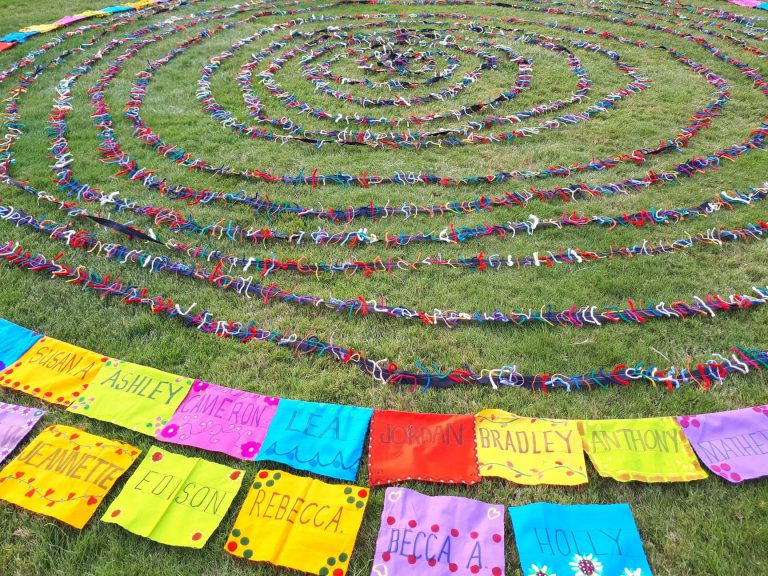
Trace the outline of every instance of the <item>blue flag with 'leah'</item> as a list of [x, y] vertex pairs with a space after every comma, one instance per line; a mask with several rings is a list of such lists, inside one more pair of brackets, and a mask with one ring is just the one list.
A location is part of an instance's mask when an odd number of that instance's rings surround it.
[[283, 463], [294, 468], [349, 481], [356, 480], [364, 441], [373, 411], [366, 408], [290, 400], [281, 400], [256, 460], [265, 460]]

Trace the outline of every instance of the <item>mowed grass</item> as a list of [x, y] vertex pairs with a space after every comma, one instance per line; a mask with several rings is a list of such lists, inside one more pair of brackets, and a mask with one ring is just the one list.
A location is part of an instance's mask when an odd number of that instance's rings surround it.
[[[323, 10], [323, 14], [457, 12], [492, 18], [515, 16], [528, 22], [507, 26], [563, 39], [598, 41], [654, 81], [651, 90], [630, 97], [594, 120], [504, 145], [397, 151], [251, 141], [213, 122], [195, 100], [198, 72], [208, 59], [264, 25], [286, 20], [288, 16], [270, 17], [220, 33], [179, 56], [155, 75], [142, 114], [166, 139], [216, 163], [286, 172], [362, 172], [428, 171], [456, 176], [566, 164], [656, 144], [673, 136], [710, 97], [711, 86], [659, 49], [644, 49], [544, 27], [547, 21], [610, 32], [678, 49], [731, 82], [731, 99], [720, 118], [682, 153], [658, 156], [641, 167], [626, 165], [605, 173], [473, 187], [286, 188], [182, 170], [131, 137], [132, 126], [120, 116], [134, 74], [196, 31], [191, 29], [151, 46], [130, 61], [107, 93], [118, 134], [128, 154], [175, 183], [227, 191], [241, 190], [309, 205], [428, 204], [578, 181], [600, 184], [667, 167], [742, 140], [766, 115], [765, 99], [746, 78], [699, 46], [668, 35], [577, 16], [548, 15], [522, 8], [346, 6]], [[297, 399], [426, 412], [471, 413], [493, 406], [528, 416], [575, 418], [632, 418], [716, 411], [768, 402], [765, 373], [734, 377], [707, 393], [689, 387], [671, 392], [639, 382], [627, 388], [568, 394], [463, 387], [420, 394], [376, 382], [355, 369], [260, 343], [244, 345], [188, 330], [178, 323], [67, 284], [1, 265], [0, 270], [0, 316], [104, 354], [233, 387]], [[417, 360], [440, 369], [516, 365], [522, 373], [575, 373], [622, 363], [683, 366], [734, 346], [768, 349], [768, 312], [760, 310], [675, 321], [578, 329], [481, 325], [451, 329], [395, 319], [340, 315], [326, 309], [248, 299], [190, 280], [117, 265], [0, 221], [0, 241], [13, 240], [51, 256], [64, 251], [64, 261], [116, 277], [228, 320], [251, 321], [266, 329], [320, 337], [415, 370]], [[300, 294], [352, 299], [360, 295], [423, 310], [483, 311], [617, 305], [690, 299], [692, 295], [744, 293], [768, 283], [768, 253], [763, 242], [698, 247], [684, 253], [603, 261], [584, 266], [478, 272], [431, 268], [364, 278], [361, 274], [312, 277], [280, 272], [266, 279]], [[583, 488], [525, 487], [490, 479], [470, 488], [407, 483], [428, 494], [459, 495], [511, 506], [543, 501], [563, 503], [630, 503], [651, 564], [657, 576], [768, 574], [768, 485], [765, 480], [734, 486], [716, 478], [685, 484], [624, 484], [601, 478], [590, 468], [590, 483]], [[98, 521], [123, 479], [82, 532], [8, 505], [0, 506], [0, 574], [176, 575], [281, 574], [287, 570], [236, 560], [223, 551], [224, 542], [245, 495], [245, 488], [203, 551], [168, 548]], [[478, 214], [355, 222], [346, 226], [286, 217], [271, 222], [240, 207], [175, 206], [203, 223], [225, 220], [286, 230], [366, 230], [377, 235], [526, 219], [529, 214], [554, 218], [567, 209], [608, 216], [649, 208], [693, 207], [727, 189], [746, 190], [768, 179], [766, 153], [757, 152], [715, 171], [630, 195], [584, 201], [576, 205], [542, 204]], [[458, 245], [414, 245], [386, 251], [381, 243], [363, 248], [234, 244], [217, 238], [184, 236], [179, 240], [246, 255], [323, 260], [401, 256], [413, 261], [431, 253], [460, 258], [479, 253], [523, 255], [570, 247], [592, 250], [682, 238], [719, 226], [735, 228], [766, 219], [766, 208], [758, 205], [670, 226], [610, 231], [596, 227], [541, 232], [529, 237], [485, 239]], [[97, 137], [86, 92], [108, 65], [105, 61], [75, 84], [69, 125], [75, 172], [80, 180], [149, 204], [172, 205], [170, 201], [114, 174], [115, 169], [98, 161]], [[26, 133], [18, 143], [12, 175], [53, 193], [46, 121], [59, 79], [82, 59], [76, 55], [42, 77], [19, 102]], [[506, 38], [517, 52], [535, 61], [531, 90], [501, 109], [508, 113], [569, 94], [575, 82], [560, 56]], [[0, 2], [0, 28], [3, 32], [95, 7], [93, 0]], [[241, 51], [218, 70], [212, 83], [215, 96], [240, 119], [248, 118], [234, 76], [263, 41]], [[382, 505], [383, 489], [374, 489], [348, 574], [369, 575]], [[628, 80], [602, 55], [575, 49], [594, 84], [590, 100], [567, 110], [580, 110], [600, 96], [623, 87]], [[149, 450], [153, 439], [52, 407], [43, 424], [68, 424]], [[329, 111], [356, 113], [360, 109], [314, 94], [294, 61], [279, 76], [284, 88]], [[511, 81], [515, 68], [506, 64], [463, 92], [456, 102], [469, 103], [492, 97]], [[66, 217], [13, 188], [1, 186], [0, 203], [58, 220]], [[768, 63], [725, 42], [707, 37], [720, 49], [768, 75]], [[262, 466], [175, 446], [172, 451], [246, 468], [249, 478]], [[521, 574], [509, 521], [506, 529], [507, 574]], [[32, 399], [0, 389], [0, 401], [43, 406]], [[96, 232], [105, 242], [127, 240], [78, 220], [74, 226]], [[0, 69], [27, 52], [24, 46], [0, 55]], [[148, 221], [103, 210], [102, 215], [147, 227]], [[256, 84], [272, 114], [286, 113]], [[81, 40], [69, 40], [42, 59], [44, 63]], [[219, 3], [203, 2], [175, 12], [186, 15]], [[136, 245], [157, 254], [178, 255], [154, 246]], [[153, 227], [163, 240], [174, 237], [164, 227]], [[307, 128], [322, 128], [322, 123], [301, 118]], [[438, 111], [447, 104], [437, 102], [420, 111]], [[347, 64], [338, 68], [352, 75], [363, 74]], [[317, 22], [296, 25], [305, 30], [323, 27]], [[623, 7], [642, 16], [641, 4]], [[0, 84], [4, 99], [13, 82]], [[364, 465], [357, 481], [368, 483]], [[384, 108], [383, 116], [403, 112]]]

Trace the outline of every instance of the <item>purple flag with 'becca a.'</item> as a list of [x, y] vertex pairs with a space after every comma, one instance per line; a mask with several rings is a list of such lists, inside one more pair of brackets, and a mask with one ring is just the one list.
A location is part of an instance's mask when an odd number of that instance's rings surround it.
[[503, 576], [505, 563], [504, 556], [504, 507], [461, 497], [440, 496], [430, 497], [405, 488], [391, 487], [386, 490], [384, 507], [371, 576]]
[[678, 417], [678, 421], [696, 453], [712, 472], [731, 482], [735, 483], [768, 475], [768, 404], [749, 408], [698, 415]]

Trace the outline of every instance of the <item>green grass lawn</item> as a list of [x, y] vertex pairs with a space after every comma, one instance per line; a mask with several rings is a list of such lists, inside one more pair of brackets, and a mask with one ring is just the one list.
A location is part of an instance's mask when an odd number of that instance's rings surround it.
[[[195, 31], [180, 32], [132, 57], [107, 91], [117, 135], [132, 158], [176, 183], [231, 192], [243, 190], [305, 205], [432, 204], [581, 181], [596, 185], [656, 171], [742, 140], [767, 114], [766, 100], [749, 79], [699, 45], [666, 34], [582, 16], [543, 14], [524, 1], [518, 8], [466, 6], [341, 6], [322, 10], [323, 14], [442, 12], [527, 20], [506, 26], [570, 40], [598, 42], [653, 81], [651, 87], [591, 121], [503, 144], [402, 150], [251, 140], [215, 123], [196, 101], [197, 79], [208, 59], [259, 28], [289, 18], [276, 15], [218, 34], [184, 52], [155, 74], [142, 112], [145, 120], [168, 140], [216, 164], [294, 173], [423, 171], [454, 177], [570, 164], [659, 143], [673, 136], [711, 96], [712, 88], [703, 78], [661, 51], [545, 27], [544, 21], [604, 31], [677, 49], [730, 82], [730, 100], [719, 117], [681, 152], [656, 156], [640, 167], [627, 164], [603, 173], [471, 187], [383, 186], [378, 188], [296, 187], [252, 182], [182, 169], [130, 136], [133, 128], [121, 115], [134, 75]], [[594, 392], [534, 394], [520, 390], [461, 387], [421, 394], [376, 382], [353, 368], [256, 342], [244, 345], [185, 329], [181, 324], [81, 289], [0, 264], [0, 316], [103, 354], [228, 386], [289, 398], [411, 411], [473, 413], [491, 406], [527, 416], [570, 418], [628, 418], [697, 413], [768, 403], [765, 373], [730, 378], [707, 393], [689, 386], [672, 392], [642, 384]], [[51, 257], [63, 251], [65, 261], [145, 287], [186, 307], [194, 303], [221, 318], [254, 322], [265, 329], [320, 337], [416, 371], [416, 360], [443, 368], [515, 366], [524, 373], [575, 373], [621, 364], [685, 365], [734, 346], [768, 350], [768, 311], [761, 309], [683, 320], [577, 328], [468, 325], [451, 329], [391, 318], [338, 315], [326, 309], [248, 299], [199, 282], [107, 261], [0, 221], [0, 243], [11, 239]], [[693, 295], [744, 293], [768, 283], [768, 250], [763, 242], [700, 246], [677, 254], [601, 261], [589, 265], [482, 272], [433, 267], [370, 276], [276, 274], [264, 280], [298, 293], [347, 299], [362, 296], [421, 310], [482, 311], [600, 306], [690, 300]], [[768, 574], [768, 485], [764, 479], [733, 486], [716, 477], [687, 484], [624, 484], [600, 477], [590, 468], [590, 483], [583, 488], [523, 487], [490, 478], [471, 488], [413, 483], [407, 485], [428, 494], [460, 495], [509, 506], [535, 502], [630, 503], [655, 575]], [[8, 505], [0, 506], [0, 576], [25, 574], [162, 575], [281, 574], [286, 570], [236, 560], [222, 549], [245, 494], [244, 489], [203, 551], [171, 549], [97, 520], [122, 485], [120, 481], [82, 533]], [[362, 220], [345, 225], [285, 216], [272, 221], [241, 206], [173, 206], [203, 223], [225, 220], [283, 230], [367, 230], [377, 236], [526, 219], [530, 213], [546, 219], [576, 208], [588, 215], [616, 215], [645, 209], [695, 207], [723, 190], [746, 190], [768, 180], [768, 158], [757, 151], [719, 169], [633, 194], [586, 200], [571, 206], [556, 202], [463, 215]], [[759, 204], [669, 226], [544, 230], [529, 236], [483, 239], [456, 245], [418, 244], [387, 250], [382, 243], [357, 248], [277, 244], [247, 245], [209, 237], [180, 236], [177, 240], [251, 256], [312, 261], [400, 256], [413, 261], [437, 252], [446, 257], [542, 253], [570, 247], [599, 251], [634, 244], [678, 240], [714, 227], [737, 228], [766, 219], [766, 208]], [[148, 204], [171, 206], [173, 202], [123, 177], [98, 159], [98, 139], [87, 92], [120, 49], [75, 83], [68, 129], [74, 170], [82, 181]], [[52, 182], [47, 121], [59, 80], [84, 58], [76, 54], [42, 76], [18, 102], [25, 132], [16, 145], [12, 176], [62, 197]], [[576, 82], [561, 55], [508, 39], [518, 53], [534, 61], [532, 88], [498, 110], [508, 113], [569, 95]], [[0, 0], [0, 33], [103, 5], [95, 0]], [[214, 76], [212, 89], [219, 102], [242, 120], [249, 118], [236, 83], [238, 68], [267, 41], [257, 41], [225, 62]], [[628, 79], [603, 55], [575, 49], [592, 81], [591, 99], [563, 111], [581, 110]], [[348, 574], [358, 576], [370, 573], [384, 490], [374, 489]], [[66, 424], [149, 449], [150, 438], [52, 407], [43, 422]], [[326, 110], [354, 114], [361, 109], [315, 93], [293, 59], [278, 76], [285, 89]], [[514, 78], [514, 67], [505, 63], [456, 99], [470, 103], [493, 97]], [[60, 221], [67, 216], [10, 186], [0, 184], [0, 203]], [[767, 41], [741, 36], [739, 24], [705, 25], [710, 18], [687, 13], [678, 29], [701, 35], [684, 24], [693, 21], [766, 50]], [[712, 44], [768, 76], [768, 62], [720, 38], [705, 36]], [[645, 9], [668, 12], [672, 7], [631, 1], [620, 5], [637, 20], [664, 24]], [[144, 219], [103, 210], [102, 216], [153, 228], [164, 241], [176, 236]], [[46, 35], [0, 55], [0, 70], [52, 36]], [[521, 575], [510, 524], [506, 524], [507, 575]], [[78, 219], [74, 226], [96, 232], [104, 242], [129, 242], [123, 237]], [[172, 451], [233, 465], [231, 458], [174, 446]], [[0, 401], [43, 406], [35, 400], [1, 389]], [[288, 113], [256, 83], [270, 115]], [[71, 38], [41, 58], [43, 64], [82, 41]], [[174, 14], [187, 14], [232, 1], [184, 6]], [[431, 102], [412, 113], [445, 111], [446, 102]], [[179, 255], [158, 245], [138, 247], [179, 260]], [[337, 71], [352, 76], [363, 75], [352, 63], [342, 62]], [[589, 10], [617, 10], [619, 3], [588, 4]], [[304, 128], [322, 128], [328, 124], [300, 116]], [[318, 21], [296, 25], [306, 31], [327, 25]], [[467, 54], [461, 63], [471, 68], [480, 60]], [[5, 100], [15, 76], [0, 85]], [[369, 113], [409, 114], [398, 107]], [[89, 56], [105, 44], [104, 39], [84, 52]], [[709, 0], [719, 8], [732, 10], [732, 4]], [[249, 477], [261, 466], [245, 463]], [[364, 465], [357, 482], [368, 483]]]

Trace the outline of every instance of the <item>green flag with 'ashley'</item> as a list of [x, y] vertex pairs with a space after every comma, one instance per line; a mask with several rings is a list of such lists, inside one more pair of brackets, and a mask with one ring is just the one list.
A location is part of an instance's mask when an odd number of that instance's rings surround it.
[[152, 446], [147, 455], [103, 516], [102, 521], [117, 524], [136, 534], [167, 545], [202, 548], [221, 521], [241, 486], [244, 472], [197, 458], [190, 458], [170, 453]]
[[152, 436], [167, 423], [190, 390], [193, 380], [149, 367], [109, 358], [93, 380], [88, 388], [67, 410], [96, 419], [110, 422], [129, 429]]

